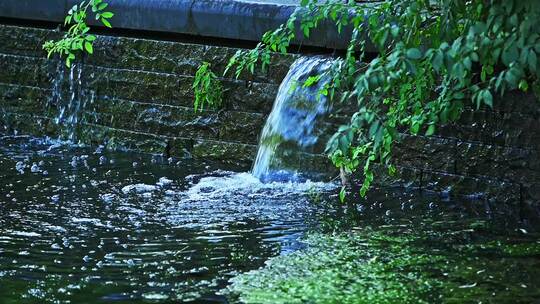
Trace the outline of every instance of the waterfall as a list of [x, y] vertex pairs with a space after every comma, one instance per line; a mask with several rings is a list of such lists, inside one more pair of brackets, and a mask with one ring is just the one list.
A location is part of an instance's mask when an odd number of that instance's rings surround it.
[[52, 95], [49, 103], [54, 105], [57, 110], [57, 114], [54, 119], [54, 123], [61, 127], [63, 137], [75, 143], [78, 126], [82, 119], [84, 110], [88, 101], [93, 102], [95, 95], [93, 91], [89, 96], [83, 95], [82, 83], [82, 63], [75, 63], [70, 67], [69, 72], [67, 98], [63, 93], [64, 85], [64, 67], [63, 62], [59, 62], [59, 66], [57, 68], [55, 77], [52, 84]]
[[304, 86], [305, 81], [311, 76], [318, 76], [329, 68], [331, 64], [331, 59], [319, 57], [301, 57], [294, 62], [285, 78], [280, 85], [272, 110], [267, 120], [261, 135], [257, 156], [251, 173], [262, 181], [291, 180], [301, 179], [310, 174], [304, 170], [310, 170], [307, 158], [308, 153], [313, 153], [316, 146], [320, 145], [317, 125], [329, 110], [330, 106], [326, 97], [318, 93], [320, 89], [329, 82], [329, 77], [323, 77], [311, 86]]

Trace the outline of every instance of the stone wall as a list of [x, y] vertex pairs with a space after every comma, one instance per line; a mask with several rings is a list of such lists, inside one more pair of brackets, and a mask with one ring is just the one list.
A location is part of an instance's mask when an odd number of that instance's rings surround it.
[[398, 180], [385, 176], [380, 183], [414, 187], [424, 190], [440, 193], [445, 196], [462, 197], [494, 207], [493, 203], [501, 203], [521, 212], [521, 216], [534, 214], [540, 216], [540, 103], [534, 94], [514, 91], [496, 99], [493, 109], [483, 108], [479, 110], [465, 109], [459, 121], [441, 127], [434, 137], [404, 135], [395, 152], [396, 163], [400, 166]]
[[[133, 38], [100, 36], [96, 42], [94, 55], [82, 59], [73, 70], [67, 69], [61, 61], [47, 59], [41, 45], [48, 39], [56, 38], [61, 34], [51, 30], [0, 25], [0, 89], [1, 113], [0, 124], [4, 133], [16, 131], [55, 137], [68, 131], [60, 125], [56, 125], [54, 120], [67, 105], [72, 95], [82, 101], [79, 120], [81, 125], [76, 128], [76, 138], [86, 143], [97, 144], [105, 143], [111, 147], [162, 154], [174, 157], [190, 156], [227, 161], [249, 166], [255, 156], [258, 137], [267, 116], [270, 111], [280, 83], [286, 74], [295, 56], [275, 55], [267, 74], [244, 75], [238, 80], [230, 78], [222, 79], [225, 91], [223, 108], [218, 111], [207, 110], [196, 114], [193, 109], [193, 91], [191, 87], [197, 67], [204, 61], [210, 62], [217, 74], [221, 75], [228, 60], [238, 49], [233, 48]], [[67, 121], [67, 112], [61, 121]]]
[[[196, 68], [203, 61], [209, 61], [220, 75], [228, 59], [237, 49], [232, 48], [132, 38], [100, 36], [97, 42], [94, 55], [83, 59], [78, 65], [82, 78], [70, 77], [70, 73], [78, 75], [78, 70], [70, 71], [59, 61], [47, 60], [40, 46], [46, 40], [61, 34], [50, 30], [0, 25], [0, 133], [17, 131], [37, 135], [57, 136], [67, 130], [53, 120], [72, 95], [85, 101], [76, 131], [78, 138], [84, 142], [94, 144], [106, 143], [109, 147], [135, 150], [179, 157], [188, 156], [226, 161], [249, 167], [255, 156], [258, 137], [273, 103], [279, 85], [295, 56], [275, 55], [268, 73], [253, 76], [243, 75], [240, 80], [223, 79], [226, 90], [223, 110], [194, 113], [191, 85]], [[448, 195], [463, 196], [486, 202], [505, 202], [522, 210], [538, 209], [540, 204], [540, 107], [537, 98], [532, 94], [512, 91], [496, 101], [494, 109], [466, 110], [459, 122], [441, 128], [435, 136], [428, 137], [404, 135], [396, 151], [399, 174], [396, 180], [381, 174], [379, 184], [415, 187]], [[313, 163], [329, 165], [324, 157], [315, 157]]]

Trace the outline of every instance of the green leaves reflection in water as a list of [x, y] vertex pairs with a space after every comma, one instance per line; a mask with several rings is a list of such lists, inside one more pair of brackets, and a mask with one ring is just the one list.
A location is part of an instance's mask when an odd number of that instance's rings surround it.
[[513, 233], [502, 236], [491, 223], [480, 221], [461, 222], [429, 220], [414, 224], [408, 220], [397, 224], [365, 227], [335, 234], [312, 234], [306, 239], [308, 249], [271, 259], [265, 268], [235, 277], [228, 291], [244, 303], [469, 303], [530, 303], [540, 298], [540, 282], [536, 279], [540, 274], [540, 246], [538, 235], [517, 229]]

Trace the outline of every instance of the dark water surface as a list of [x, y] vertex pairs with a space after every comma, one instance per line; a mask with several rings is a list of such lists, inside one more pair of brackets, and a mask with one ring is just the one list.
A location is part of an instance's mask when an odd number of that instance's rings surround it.
[[[220, 292], [230, 279], [241, 273], [261, 267], [269, 258], [290, 253], [306, 246], [300, 239], [309, 231], [346, 229], [367, 224], [380, 227], [401, 226], [404, 219], [415, 219], [408, 233], [445, 226], [444, 219], [454, 222], [477, 217], [491, 222], [482, 204], [473, 207], [402, 192], [374, 192], [367, 201], [350, 206], [336, 204], [336, 185], [320, 183], [277, 183], [263, 184], [247, 173], [233, 173], [242, 169], [214, 163], [167, 159], [145, 155], [109, 152], [23, 137], [0, 137], [0, 303], [223, 303], [228, 301]], [[514, 287], [527, 289], [528, 299], [534, 296], [538, 284], [531, 274], [540, 273], [540, 258], [536, 250], [515, 265], [514, 273], [529, 266], [523, 277], [516, 273], [506, 281]], [[532, 244], [539, 248], [538, 233], [508, 219], [497, 226], [493, 239]], [[465, 244], [474, 241], [475, 235], [466, 233], [469, 237], [452, 240]], [[456, 225], [456, 231], [448, 235], [463, 235], [463, 227]], [[500, 261], [501, 267], [508, 267], [509, 260], [503, 257]], [[439, 248], [441, 241], [436, 244], [427, 247]]]
[[132, 303], [145, 300], [171, 302], [198, 299], [202, 302], [224, 302], [224, 297], [215, 295], [236, 272], [259, 268], [268, 257], [296, 249], [299, 245], [298, 238], [307, 227], [309, 208], [305, 191], [317, 187], [330, 187], [323, 184], [262, 184], [248, 174], [235, 174], [225, 171], [226, 167], [202, 162], [180, 161], [126, 153], [110, 153], [35, 140], [3, 138], [0, 147], [0, 273], [0, 303], [51, 302], [93, 303], [110, 301]]

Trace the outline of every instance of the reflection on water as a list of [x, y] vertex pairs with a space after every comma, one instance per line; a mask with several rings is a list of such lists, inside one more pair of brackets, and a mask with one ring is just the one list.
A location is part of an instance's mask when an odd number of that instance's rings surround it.
[[214, 294], [237, 272], [260, 267], [268, 257], [299, 248], [298, 238], [306, 228], [309, 205], [305, 191], [316, 188], [331, 189], [332, 185], [316, 183], [263, 184], [248, 174], [224, 171], [225, 167], [202, 162], [167, 160], [149, 156], [103, 153], [99, 150], [71, 147], [52, 142], [3, 138], [0, 153], [0, 253], [0, 299], [17, 302], [21, 300], [62, 301], [70, 300], [74, 303], [92, 303], [99, 299], [109, 301], [178, 300], [225, 301]]
[[[474, 217], [487, 219], [484, 205], [442, 202], [431, 197], [421, 197], [402, 191], [376, 191], [369, 194], [369, 198], [350, 205], [336, 204], [336, 185], [312, 182], [298, 183], [263, 183], [247, 173], [234, 173], [235, 168], [209, 162], [169, 159], [153, 156], [111, 152], [67, 145], [60, 142], [11, 137], [0, 137], [0, 303], [171, 303], [185, 302], [200, 303], [225, 303], [228, 299], [220, 293], [231, 278], [239, 274], [262, 267], [269, 258], [280, 255], [287, 256], [306, 247], [302, 239], [310, 230], [339, 230], [362, 226], [410, 227], [409, 234], [427, 227], [446, 226], [445, 221], [460, 221]], [[506, 230], [515, 235], [505, 239], [512, 242], [525, 236], [516, 226], [500, 226], [502, 233]], [[439, 250], [441, 242], [426, 243], [427, 248]], [[463, 245], [472, 242], [474, 234], [459, 240]], [[536, 235], [527, 226], [526, 235], [530, 239]], [[463, 235], [461, 227], [448, 235]], [[507, 265], [502, 261], [495, 260], [494, 265]], [[519, 279], [526, 286], [537, 285]]]

